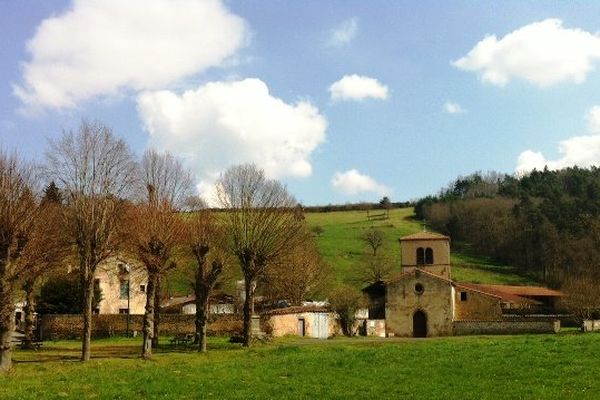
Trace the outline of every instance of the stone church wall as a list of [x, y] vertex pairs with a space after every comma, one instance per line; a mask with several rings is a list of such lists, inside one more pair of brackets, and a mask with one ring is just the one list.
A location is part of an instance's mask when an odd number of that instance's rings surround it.
[[[421, 310], [427, 315], [427, 336], [443, 336], [452, 334], [452, 304], [453, 300], [451, 284], [444, 280], [418, 273], [414, 275], [407, 275], [397, 281], [389, 283], [387, 288], [386, 321], [386, 329], [389, 336], [413, 336], [413, 316], [416, 311]], [[423, 291], [420, 295], [416, 289], [416, 284], [422, 284]]]

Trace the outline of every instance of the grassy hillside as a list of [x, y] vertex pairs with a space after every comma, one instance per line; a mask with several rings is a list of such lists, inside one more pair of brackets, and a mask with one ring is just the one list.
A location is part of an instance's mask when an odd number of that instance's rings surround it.
[[599, 359], [592, 355], [600, 353], [600, 334], [561, 333], [556, 335], [477, 337], [456, 337], [429, 339], [356, 338], [321, 341], [306, 339], [285, 339], [246, 350], [218, 338], [209, 338], [209, 354], [198, 354], [192, 349], [163, 347], [152, 361], [144, 361], [139, 358], [140, 338], [97, 340], [92, 343], [93, 360], [84, 364], [78, 362], [79, 342], [46, 343], [40, 351], [16, 351], [14, 357], [17, 361], [14, 372], [0, 378], [0, 399], [319, 399], [373, 398], [416, 399], [596, 399], [600, 398]]
[[[389, 219], [368, 220], [366, 211], [346, 211], [322, 213], [306, 213], [306, 220], [311, 227], [319, 226], [323, 228], [323, 233], [316, 239], [321, 253], [325, 259], [333, 268], [337, 281], [344, 281], [349, 277], [352, 267], [358, 263], [362, 254], [367, 251], [364, 244], [359, 238], [361, 234], [373, 226], [385, 232], [386, 238], [385, 251], [395, 256], [399, 272], [400, 256], [400, 246], [398, 240], [402, 236], [421, 231], [423, 228], [419, 221], [413, 219], [413, 208], [404, 208], [391, 210]], [[459, 281], [479, 283], [522, 284], [533, 283], [529, 278], [517, 274], [514, 268], [495, 264], [490, 260], [469, 253], [467, 246], [455, 246], [451, 245], [451, 261], [453, 265], [453, 278]]]

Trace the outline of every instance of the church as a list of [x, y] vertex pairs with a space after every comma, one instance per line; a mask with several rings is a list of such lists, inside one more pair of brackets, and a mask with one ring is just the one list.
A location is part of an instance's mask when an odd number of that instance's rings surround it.
[[[432, 232], [421, 232], [400, 238], [402, 271], [387, 281], [379, 281], [363, 289], [369, 303], [369, 320], [385, 320], [385, 336], [423, 337], [478, 333], [513, 333], [536, 332], [540, 330], [556, 331], [556, 321], [524, 320], [516, 310], [527, 310], [532, 313], [549, 311], [553, 309], [557, 300], [562, 296], [560, 292], [543, 287], [530, 286], [490, 285], [457, 282], [452, 279], [452, 270], [450, 260], [450, 237]], [[515, 313], [519, 314], [518, 318], [513, 318]]]

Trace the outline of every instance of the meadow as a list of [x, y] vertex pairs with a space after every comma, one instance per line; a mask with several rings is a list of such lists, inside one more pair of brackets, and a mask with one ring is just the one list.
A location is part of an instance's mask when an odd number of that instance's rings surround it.
[[139, 359], [139, 339], [114, 338], [93, 341], [93, 360], [84, 364], [78, 361], [79, 342], [47, 342], [40, 351], [15, 351], [16, 365], [12, 372], [0, 378], [0, 399], [222, 399], [318, 398], [327, 399], [364, 398], [441, 399], [519, 399], [562, 398], [596, 399], [600, 397], [600, 380], [596, 377], [600, 366], [600, 334], [582, 334], [571, 331], [554, 335], [432, 338], [428, 339], [337, 338], [324, 341], [295, 338], [284, 338], [246, 350], [221, 338], [210, 338], [209, 354], [199, 354], [190, 348], [175, 348], [165, 345], [150, 362]]
[[[335, 279], [339, 282], [347, 281], [352, 273], [352, 269], [360, 260], [363, 253], [370, 251], [360, 239], [360, 235], [369, 229], [374, 228], [382, 230], [386, 236], [386, 242], [382, 250], [393, 256], [400, 272], [400, 249], [398, 238], [424, 230], [421, 222], [413, 218], [413, 209], [409, 208], [391, 209], [389, 218], [368, 220], [367, 211], [344, 211], [320, 213], [305, 213], [306, 221], [310, 227], [320, 226], [324, 232], [316, 238], [321, 255], [331, 266], [334, 272]], [[470, 252], [466, 244], [451, 243], [451, 258], [453, 279], [460, 282], [467, 282], [489, 284], [536, 284], [531, 278], [520, 274], [514, 268], [504, 265], [499, 265], [493, 261], [479, 256]], [[381, 214], [381, 210], [370, 211]]]

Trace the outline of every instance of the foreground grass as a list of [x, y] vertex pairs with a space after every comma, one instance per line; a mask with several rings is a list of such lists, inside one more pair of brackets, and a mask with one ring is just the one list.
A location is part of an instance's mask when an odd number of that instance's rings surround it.
[[600, 362], [594, 355], [600, 353], [600, 334], [561, 334], [555, 335], [444, 338], [417, 340], [360, 338], [320, 341], [305, 339], [284, 339], [248, 350], [211, 338], [212, 350], [204, 356], [183, 348], [172, 353], [164, 350], [151, 361], [138, 359], [139, 343], [132, 339], [95, 341], [93, 345], [94, 360], [84, 364], [76, 361], [79, 343], [74, 342], [48, 343], [42, 351], [16, 351], [15, 358], [18, 362], [13, 372], [0, 378], [0, 399], [76, 399], [87, 398], [110, 399], [172, 399], [231, 398], [235, 399], [304, 398], [499, 399], [580, 398], [589, 399], [600, 398], [600, 382], [597, 378]]
[[[413, 219], [413, 208], [391, 209], [389, 219], [368, 220], [366, 211], [344, 211], [321, 213], [306, 213], [305, 217], [310, 227], [321, 226], [324, 232], [316, 239], [320, 252], [324, 258], [334, 269], [335, 277], [338, 282], [348, 281], [352, 274], [353, 267], [360, 261], [361, 255], [368, 251], [363, 242], [359, 239], [360, 235], [372, 227], [382, 230], [386, 235], [386, 242], [383, 250], [394, 256], [399, 267], [400, 263], [400, 247], [398, 241], [400, 237], [421, 231], [423, 228], [420, 221]], [[479, 256], [470, 252], [467, 246], [452, 246], [451, 255], [453, 278], [458, 281], [489, 284], [536, 284], [530, 278], [520, 275], [510, 266], [497, 265], [491, 260]], [[379, 209], [371, 213], [383, 213]]]

